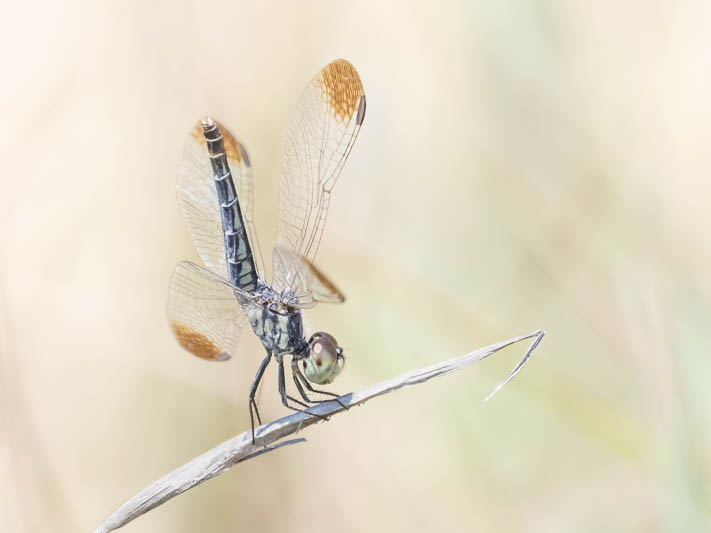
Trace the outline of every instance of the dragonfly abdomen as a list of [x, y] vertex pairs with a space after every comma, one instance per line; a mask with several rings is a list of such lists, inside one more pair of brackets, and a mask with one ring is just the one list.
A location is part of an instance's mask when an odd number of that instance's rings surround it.
[[224, 240], [227, 269], [232, 284], [246, 291], [256, 291], [258, 276], [241, 210], [232, 175], [229, 166], [222, 133], [217, 123], [208, 117], [202, 121], [203, 131], [209, 154], [220, 210]]

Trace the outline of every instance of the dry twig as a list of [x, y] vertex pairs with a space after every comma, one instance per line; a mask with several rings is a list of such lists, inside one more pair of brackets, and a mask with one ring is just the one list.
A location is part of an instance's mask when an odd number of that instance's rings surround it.
[[[302, 413], [295, 413], [255, 429], [256, 443], [252, 444], [251, 431], [247, 431], [213, 448], [151, 484], [118, 508], [94, 532], [105, 533], [119, 528], [132, 520], [183, 492], [222, 473], [237, 463], [276, 449], [282, 446], [305, 441], [297, 438], [271, 446], [269, 445], [322, 419]], [[461, 369], [486, 357], [512, 344], [531, 338], [535, 339], [522, 358], [505, 380], [484, 399], [487, 400], [520, 371], [545, 335], [542, 329], [533, 332], [488, 346], [458, 357], [415, 370], [340, 397], [340, 401], [347, 407], [361, 404], [370, 399], [396, 390], [406, 386], [418, 384]], [[308, 411], [325, 417], [343, 412], [344, 408], [335, 401], [319, 404]]]

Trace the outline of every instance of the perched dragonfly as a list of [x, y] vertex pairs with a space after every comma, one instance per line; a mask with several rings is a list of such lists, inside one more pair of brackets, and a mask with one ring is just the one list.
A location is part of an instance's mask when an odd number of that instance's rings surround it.
[[[337, 399], [339, 395], [316, 389], [312, 384], [329, 384], [341, 373], [345, 361], [342, 349], [333, 336], [325, 332], [317, 332], [306, 339], [302, 321], [302, 310], [321, 302], [338, 303], [345, 301], [343, 294], [313, 263], [321, 239], [332, 191], [352, 148], [364, 120], [366, 104], [362, 83], [355, 69], [347, 60], [338, 59], [325, 66], [313, 79], [304, 91], [287, 131], [279, 197], [277, 242], [273, 251], [273, 278], [271, 284], [265, 281], [263, 264], [253, 221], [252, 172], [246, 149], [225, 127], [206, 116], [187, 136], [177, 182], [177, 194], [180, 207], [199, 255], [207, 268], [184, 260], [178, 263], [171, 279], [168, 302], [169, 324], [179, 344], [191, 354], [209, 361], [224, 361], [235, 355], [241, 331], [249, 324], [266, 349], [266, 355], [259, 366], [249, 392], [249, 408], [253, 442], [255, 417], [262, 424], [254, 395], [272, 356], [278, 364], [278, 387], [282, 403], [291, 410], [302, 411], [311, 404], [332, 400], [314, 399], [308, 393], [330, 396]], [[287, 393], [284, 363], [285, 356], [290, 356], [291, 373], [299, 398]]]

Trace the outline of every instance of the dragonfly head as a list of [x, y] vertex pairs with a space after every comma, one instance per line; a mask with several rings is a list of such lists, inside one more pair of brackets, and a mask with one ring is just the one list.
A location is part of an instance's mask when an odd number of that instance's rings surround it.
[[309, 340], [309, 354], [306, 358], [302, 360], [302, 366], [305, 377], [313, 383], [320, 384], [329, 384], [339, 375], [343, 368], [345, 361], [342, 350], [333, 336], [324, 332], [318, 332], [313, 334]]

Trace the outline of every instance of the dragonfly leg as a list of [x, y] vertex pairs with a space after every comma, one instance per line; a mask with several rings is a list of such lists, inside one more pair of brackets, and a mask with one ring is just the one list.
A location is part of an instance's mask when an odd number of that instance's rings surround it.
[[[313, 388], [309, 381], [303, 375], [298, 366], [298, 362], [296, 359], [292, 359], [291, 365], [292, 369], [292, 374], [297, 387], [301, 395], [307, 402], [316, 403], [322, 403], [330, 401], [335, 401], [347, 411], [348, 407], [340, 401], [338, 394]], [[335, 397], [333, 400], [314, 400], [308, 397], [303, 388], [302, 384], [311, 392]]]
[[313, 400], [309, 398], [304, 389], [297, 375], [298, 368], [296, 368], [296, 362], [292, 360], [292, 376], [297, 389], [304, 401], [311, 403], [316, 403], [321, 402], [318, 400]]
[[255, 414], [259, 425], [262, 424], [255, 398], [258, 387], [266, 368], [271, 360], [272, 354], [269, 350], [266, 356], [261, 363], [256, 374], [250, 389], [249, 398], [249, 406], [251, 426], [252, 436], [252, 444], [255, 444], [254, 423], [254, 416]]
[[282, 402], [285, 407], [298, 412], [306, 412], [306, 413], [324, 420], [328, 420], [328, 418], [318, 414], [310, 413], [303, 409], [290, 405], [289, 400], [297, 404], [307, 408], [310, 406], [288, 395], [286, 392], [285, 373], [284, 368], [283, 359], [278, 359], [279, 368], [278, 377], [279, 381], [278, 386]]

